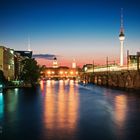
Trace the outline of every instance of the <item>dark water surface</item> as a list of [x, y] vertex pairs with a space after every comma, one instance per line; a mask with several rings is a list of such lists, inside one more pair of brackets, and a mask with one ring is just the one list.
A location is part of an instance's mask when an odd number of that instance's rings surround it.
[[103, 88], [91, 85], [83, 86], [73, 82], [74, 81], [48, 81], [45, 83], [41, 83], [40, 87], [23, 89], [12, 89], [8, 90], [4, 93], [0, 93], [0, 139], [15, 140], [56, 140], [133, 140], [140, 139], [140, 93], [128, 93], [126, 92]]

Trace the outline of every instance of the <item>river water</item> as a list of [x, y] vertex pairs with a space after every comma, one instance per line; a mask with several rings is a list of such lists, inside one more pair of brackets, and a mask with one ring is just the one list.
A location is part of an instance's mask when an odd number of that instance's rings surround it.
[[17, 89], [9, 89], [4, 93], [0, 93], [0, 136], [2, 139], [13, 140], [54, 140], [133, 140], [140, 139], [140, 93], [127, 92], [116, 90], [109, 89], [92, 85], [80, 85], [73, 81], [61, 81], [53, 81], [41, 82], [40, 86], [35, 88]]

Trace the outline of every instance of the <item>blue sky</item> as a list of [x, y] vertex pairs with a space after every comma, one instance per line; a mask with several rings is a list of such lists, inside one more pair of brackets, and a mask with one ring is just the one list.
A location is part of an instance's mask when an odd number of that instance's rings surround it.
[[[0, 45], [4, 45], [11, 48], [19, 50], [24, 50], [28, 48], [28, 36], [30, 36], [31, 44], [31, 48], [35, 54], [40, 54], [44, 53], [58, 55], [62, 64], [65, 60], [65, 63], [69, 63], [74, 58], [80, 63], [92, 63], [93, 58], [97, 63], [104, 63], [107, 55], [112, 60], [118, 60], [119, 58], [120, 44], [118, 38], [120, 27], [120, 12], [122, 7], [124, 10], [124, 23], [126, 39], [125, 42], [125, 50], [130, 50], [130, 53], [135, 54], [138, 50], [139, 52], [140, 44], [139, 38], [140, 34], [140, 0], [74, 0], [10, 0], [0, 0]], [[41, 61], [44, 63], [49, 63], [46, 61]]]

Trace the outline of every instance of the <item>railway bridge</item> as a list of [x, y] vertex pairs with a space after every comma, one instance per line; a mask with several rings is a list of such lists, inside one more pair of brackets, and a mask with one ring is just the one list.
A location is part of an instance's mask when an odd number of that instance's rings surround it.
[[126, 89], [132, 89], [139, 90], [140, 88], [140, 71], [136, 70], [122, 70], [120, 71], [109, 71], [95, 72], [83, 73], [81, 76], [81, 81], [85, 82], [86, 83], [91, 82], [98, 85], [112, 87]]

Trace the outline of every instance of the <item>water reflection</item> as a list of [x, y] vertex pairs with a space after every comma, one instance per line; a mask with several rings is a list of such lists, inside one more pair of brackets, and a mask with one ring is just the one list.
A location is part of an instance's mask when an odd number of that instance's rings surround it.
[[[46, 130], [50, 130], [48, 135], [53, 136], [55, 133], [55, 138], [57, 134], [59, 138], [63, 136], [64, 133], [66, 137], [67, 135], [65, 133], [69, 134], [72, 136], [76, 128], [77, 116], [78, 116], [77, 112], [78, 108], [78, 88], [77, 90], [73, 90], [75, 89], [74, 86], [75, 86], [73, 81], [67, 82], [69, 81], [65, 81], [61, 80], [59, 82], [49, 81], [47, 81], [45, 98], [44, 111], [44, 121]], [[55, 84], [55, 88], [54, 86]], [[61, 131], [61, 135], [60, 134]], [[70, 86], [67, 86], [68, 85]], [[55, 130], [57, 131], [54, 131]]]
[[118, 127], [122, 127], [124, 124], [124, 122], [126, 118], [127, 103], [126, 96], [124, 95], [119, 95], [115, 97], [115, 118], [117, 122], [117, 124], [120, 126]]
[[123, 131], [125, 126], [127, 115], [126, 117], [127, 105], [127, 99], [125, 95], [119, 95], [115, 97], [115, 106], [114, 110], [115, 108], [115, 114], [114, 112], [116, 125], [117, 131], [116, 130], [118, 139], [124, 139], [124, 136], [127, 134], [123, 132], [125, 131]]
[[3, 116], [3, 93], [0, 93], [0, 120]]
[[122, 140], [126, 139], [128, 140], [135, 139], [134, 136], [139, 136], [140, 126], [140, 109], [140, 98], [137, 94], [133, 93], [131, 94], [114, 90], [99, 87], [91, 85], [81, 86], [83, 85], [77, 85], [77, 83], [72, 80], [68, 80], [52, 81], [49, 80], [41, 83], [40, 88], [14, 89], [8, 89], [4, 94], [0, 94], [0, 125], [2, 124], [5, 139], [17, 139], [24, 140], [27, 138], [33, 139], [47, 140], [45, 139], [58, 140], [64, 139], [71, 140], [101, 139], [113, 140], [116, 139]]
[[44, 88], [44, 83], [42, 79], [40, 82], [40, 89], [42, 93]]
[[13, 90], [8, 90], [8, 92], [5, 96], [7, 101], [8, 101], [8, 104], [5, 104], [5, 109], [9, 112], [13, 112], [17, 110], [18, 96], [18, 90], [19, 89], [15, 88], [13, 93]]

